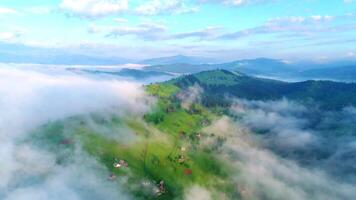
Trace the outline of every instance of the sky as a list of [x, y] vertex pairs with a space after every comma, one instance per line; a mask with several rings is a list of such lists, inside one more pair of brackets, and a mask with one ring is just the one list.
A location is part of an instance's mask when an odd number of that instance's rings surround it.
[[39, 49], [53, 51], [61, 51], [84, 55], [107, 57], [129, 58], [134, 60], [183, 54], [184, 55], [215, 58], [223, 60], [264, 57], [292, 60], [327, 60], [356, 58], [356, 0], [38, 0], [0, 0], [0, 52], [6, 52], [15, 54], [26, 48], [28, 53]]

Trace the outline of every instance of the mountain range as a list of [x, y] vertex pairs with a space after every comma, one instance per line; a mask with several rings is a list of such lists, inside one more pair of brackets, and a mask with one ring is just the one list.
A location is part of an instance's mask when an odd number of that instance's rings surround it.
[[256, 59], [250, 59], [238, 60], [231, 62], [216, 64], [199, 64], [183, 63], [167, 64], [153, 65], [143, 68], [144, 70], [166, 72], [180, 74], [189, 74], [196, 73], [208, 70], [223, 69], [231, 71], [235, 71], [244, 73], [248, 75], [269, 77], [288, 80], [297, 80], [320, 79], [344, 81], [356, 81], [356, 61], [341, 61], [322, 64], [314, 63], [290, 63], [280, 60], [265, 58], [258, 58]]
[[321, 79], [343, 81], [356, 81], [356, 61], [351, 59], [347, 59], [319, 64], [310, 61], [291, 63], [283, 60], [266, 58], [246, 59], [237, 60], [229, 62], [225, 62], [212, 58], [195, 57], [191, 56], [179, 55], [155, 58], [143, 60], [122, 58], [118, 56], [114, 57], [103, 57], [96, 55], [85, 55], [64, 51], [60, 49], [53, 49], [38, 47], [34, 47], [18, 44], [0, 43], [1, 50], [0, 53], [0, 62], [5, 63], [15, 63], [20, 64], [25, 63], [49, 65], [92, 65], [113, 66], [131, 63], [138, 63], [147, 66], [142, 69], [151, 73], [152, 71], [173, 74], [189, 74], [196, 73], [208, 70], [223, 69], [231, 71], [236, 71], [244, 73], [248, 75], [275, 78], [283, 80], [298, 80]]
[[317, 105], [324, 109], [329, 110], [341, 109], [348, 106], [356, 106], [356, 83], [348, 83], [328, 81], [316, 81], [312, 80], [299, 82], [286, 82], [254, 77], [240, 73], [236, 73], [225, 70], [212, 70], [184, 76], [172, 80], [166, 83], [172, 84], [180, 88], [189, 88], [198, 85], [204, 90], [203, 101], [206, 105], [220, 105], [229, 104], [233, 98], [241, 98], [249, 100], [279, 100], [286, 98], [310, 105]]
[[215, 59], [198, 57], [194, 57], [182, 55], [176, 55], [174, 56], [164, 57], [148, 59], [146, 60], [140, 61], [140, 64], [153, 65], [170, 65], [180, 63], [195, 65], [201, 64], [216, 63], [217, 63], [217, 60]]

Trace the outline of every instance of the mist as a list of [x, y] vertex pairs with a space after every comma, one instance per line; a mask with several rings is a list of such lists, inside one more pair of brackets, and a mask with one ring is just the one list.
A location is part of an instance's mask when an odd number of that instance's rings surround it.
[[191, 87], [190, 87], [183, 91], [178, 94], [177, 93], [177, 97], [181, 102], [181, 107], [188, 110], [194, 103], [199, 103], [201, 100], [201, 96], [203, 92], [203, 90], [199, 85], [195, 85]]
[[[98, 128], [104, 128], [96, 125], [90, 117], [90, 113], [99, 113], [103, 116], [124, 116], [140, 117], [150, 109], [150, 105], [155, 101], [151, 98], [146, 96], [143, 88], [140, 84], [123, 80], [105, 80], [86, 77], [57, 70], [39, 70], [28, 68], [24, 69], [3, 67], [0, 70], [0, 103], [0, 154], [1, 160], [0, 177], [0, 199], [12, 200], [37, 199], [41, 200], [52, 199], [66, 199], [70, 200], [89, 199], [130, 199], [130, 195], [121, 188], [124, 180], [113, 183], [107, 180], [108, 174], [107, 169], [94, 158], [83, 152], [77, 144], [74, 148], [75, 154], [69, 158], [70, 162], [64, 164], [58, 162], [58, 155], [66, 155], [65, 148], [55, 153], [34, 143], [30, 136], [36, 128], [47, 123], [75, 116], [83, 116], [87, 123]], [[129, 130], [122, 127], [119, 132], [121, 139], [133, 137]]]
[[[124, 145], [140, 139], [125, 123], [117, 123], [114, 127], [110, 122], [113, 118], [142, 120], [143, 116], [155, 107], [156, 99], [147, 95], [141, 82], [126, 80], [128, 79], [98, 77], [55, 68], [44, 69], [32, 68], [12, 68], [2, 66], [0, 70], [0, 135], [0, 155], [1, 159], [0, 178], [0, 199], [11, 200], [37, 199], [41, 200], [54, 199], [78, 200], [85, 199], [91, 200], [100, 199], [136, 199], [127, 187], [140, 187], [134, 184], [130, 185], [125, 175], [114, 181], [108, 179], [111, 173], [104, 163], [83, 149], [81, 141], [61, 140], [59, 147], [54, 148], [45, 142], [54, 142], [49, 139], [41, 140], [41, 133], [56, 134], [56, 123], [61, 124], [64, 136], [69, 136], [82, 124], [96, 134]], [[287, 197], [292, 200], [313, 200], [356, 199], [356, 175], [355, 161], [356, 145], [355, 141], [356, 108], [349, 107], [336, 111], [326, 111], [316, 106], [311, 108], [299, 103], [285, 99], [278, 101], [252, 101], [234, 98], [233, 104], [226, 115], [216, 115], [209, 126], [202, 130], [203, 135], [199, 145], [211, 149], [215, 148], [217, 139], [223, 138], [221, 145], [209, 152], [223, 161], [219, 164], [228, 163], [231, 169], [228, 180], [233, 182], [236, 191], [241, 199], [262, 199], [281, 200]], [[185, 187], [182, 199], [228, 199], [218, 189], [207, 188], [198, 184]], [[204, 90], [196, 85], [176, 94], [182, 109], [188, 110], [195, 104], [200, 104]], [[150, 127], [155, 133], [161, 131]], [[214, 136], [204, 137], [213, 133]], [[161, 139], [165, 137], [162, 132]]]
[[277, 153], [265, 148], [263, 143], [263, 139], [254, 134], [251, 129], [236, 122], [226, 117], [218, 119], [209, 127], [204, 130], [209, 133], [212, 132], [227, 138], [226, 142], [222, 147], [220, 156], [224, 157], [226, 161], [232, 163], [236, 170], [231, 176], [235, 182], [236, 188], [239, 192], [241, 199], [284, 199], [301, 200], [314, 199], [318, 200], [333, 199], [354, 199], [356, 196], [356, 186], [346, 182], [337, 180], [324, 171], [322, 168], [310, 167], [301, 165], [297, 162], [288, 158], [283, 158]]
[[236, 100], [231, 109], [232, 115], [238, 118], [238, 124], [251, 130], [259, 138], [261, 146], [269, 150], [282, 158], [291, 160], [302, 166], [324, 172], [335, 179], [353, 184], [356, 184], [356, 169], [354, 165], [356, 161], [355, 156], [356, 152], [355, 143], [356, 138], [355, 131], [355, 123], [356, 115], [354, 107], [347, 107], [338, 111], [326, 111], [317, 107], [311, 108], [295, 102], [285, 99], [280, 101], [258, 101]]

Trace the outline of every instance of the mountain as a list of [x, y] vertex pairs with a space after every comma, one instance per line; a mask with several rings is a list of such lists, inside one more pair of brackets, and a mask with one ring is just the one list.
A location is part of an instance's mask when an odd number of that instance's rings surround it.
[[346, 81], [356, 81], [356, 64], [352, 66], [335, 67], [323, 68], [313, 69], [300, 72], [300, 76], [308, 78], [328, 79], [332, 79]]
[[196, 65], [201, 64], [211, 63], [215, 63], [216, 61], [216, 60], [208, 58], [193, 57], [181, 55], [177, 55], [175, 56], [167, 57], [155, 58], [141, 61], [140, 63], [142, 64], [153, 65], [170, 65], [180, 63]]
[[145, 70], [161, 72], [165, 72], [177, 74], [186, 74], [197, 73], [203, 71], [216, 69], [219, 67], [216, 65], [203, 64], [197, 65], [187, 64], [181, 63], [177, 63], [179, 64], [158, 65], [156, 65], [144, 67]]
[[67, 69], [73, 71], [77, 72], [79, 69], [79, 71], [93, 74], [102, 74], [119, 76], [132, 78], [137, 79], [145, 79], [165, 76], [169, 77], [173, 77], [173, 75], [168, 73], [155, 71], [147, 71], [136, 69], [130, 69], [126, 68], [118, 70], [111, 70], [105, 69], [107, 70], [95, 69], [83, 69], [73, 68], [69, 68]]
[[293, 65], [287, 64], [287, 63], [280, 60], [264, 58], [256, 58], [258, 59], [244, 60], [239, 60], [229, 63], [225, 63], [222, 68], [225, 68], [231, 70], [236, 70], [247, 74], [264, 75], [272, 75], [287, 74], [295, 72], [296, 70]]
[[168, 73], [162, 72], [150, 71], [146, 71], [134, 69], [121, 69], [117, 74], [121, 76], [132, 77], [138, 79], [143, 78], [147, 78], [161, 76], [171, 76], [172, 78], [172, 75]]
[[337, 61], [328, 63], [320, 64], [309, 62], [300, 62], [291, 64], [280, 60], [265, 58], [258, 58], [256, 59], [248, 59], [238, 60], [230, 62], [217, 64], [189, 64], [185, 63], [163, 64], [147, 66], [143, 69], [153, 71], [166, 72], [178, 74], [191, 74], [211, 70], [222, 69], [241, 72], [245, 74], [255, 76], [278, 77], [282, 79], [304, 80], [319, 79], [345, 81], [356, 81], [356, 63], [353, 61]]
[[0, 62], [5, 63], [16, 63], [21, 64], [26, 63], [37, 64], [60, 65], [113, 65], [124, 64], [132, 62], [132, 60], [123, 58], [115, 57], [107, 57], [95, 56], [83, 55], [75, 53], [71, 53], [64, 50], [58, 49], [43, 48], [39, 47], [34, 47], [18, 44], [0, 43]]
[[224, 98], [227, 96], [235, 98], [241, 98], [251, 100], [277, 100], [285, 98], [308, 104], [316, 104], [325, 109], [340, 109], [347, 106], [356, 105], [356, 84], [328, 81], [308, 81], [292, 83], [267, 79], [258, 78], [239, 73], [235, 73], [225, 70], [213, 70], [185, 76], [167, 82], [181, 88], [187, 88], [196, 85], [198, 85], [204, 89], [204, 100], [206, 105], [225, 104], [230, 102], [229, 98]]
[[[323, 168], [326, 172], [344, 180], [354, 181], [356, 172], [354, 150], [344, 149], [350, 141], [354, 141], [355, 133], [355, 108], [346, 106], [356, 105], [356, 84], [351, 84], [328, 81], [308, 81], [292, 83], [259, 78], [225, 70], [212, 70], [184, 76], [159, 84], [152, 84], [148, 86], [149, 92], [153, 93], [161, 99], [160, 104], [166, 106], [153, 115], [148, 115], [147, 120], [156, 124], [170, 124], [169, 129], [178, 130], [177, 126], [187, 126], [190, 120], [184, 121], [182, 115], [175, 114], [172, 118], [166, 116], [179, 111], [179, 106], [187, 109], [190, 114], [202, 113], [200, 107], [206, 108], [212, 112], [229, 116], [244, 127], [249, 127], [261, 139], [263, 146], [285, 159], [290, 159], [310, 169]], [[225, 123], [220, 123], [216, 130], [222, 130], [226, 128]], [[185, 101], [183, 105], [181, 101]]]
[[[257, 78], [240, 73], [223, 70], [211, 70], [181, 77], [163, 83], [149, 84], [142, 87], [148, 95], [143, 95], [142, 91], [129, 91], [128, 83], [115, 80], [109, 84], [109, 95], [100, 91], [106, 88], [100, 86], [102, 80], [95, 82], [90, 81], [87, 90], [82, 91], [84, 87], [72, 87], [69, 77], [64, 84], [62, 78], [49, 80], [49, 86], [54, 85], [47, 100], [28, 104], [33, 114], [24, 113], [30, 123], [38, 112], [33, 105], [38, 105], [45, 110], [52, 107], [47, 104], [43, 108], [43, 102], [51, 102], [56, 109], [64, 99], [64, 106], [59, 106], [59, 119], [46, 118], [34, 128], [11, 141], [10, 145], [20, 157], [19, 165], [27, 170], [10, 170], [11, 180], [8, 186], [16, 191], [23, 191], [22, 186], [35, 189], [55, 180], [55, 185], [79, 185], [69, 192], [82, 199], [108, 199], [105, 197], [136, 199], [156, 199], [161, 200], [182, 199], [263, 199], [267, 200], [284, 199], [293, 191], [297, 191], [296, 199], [323, 199], [327, 196], [331, 199], [355, 199], [355, 179], [356, 175], [354, 142], [356, 137], [355, 131], [356, 113], [353, 108], [333, 112], [317, 109], [317, 105], [312, 104], [304, 110], [297, 104], [287, 104], [283, 101], [244, 101], [236, 102], [242, 109], [235, 111], [229, 105], [229, 100], [226, 96], [258, 100], [280, 99], [286, 96], [293, 100], [304, 100], [325, 103], [323, 98], [329, 101], [331, 96], [339, 103], [343, 97], [345, 102], [356, 102], [350, 95], [355, 93], [355, 84], [311, 81], [293, 83]], [[116, 72], [112, 69], [106, 69], [109, 74], [121, 73], [131, 75], [141, 74], [140, 70], [126, 69]], [[212, 107], [213, 100], [217, 104], [227, 103], [226, 107]], [[198, 83], [205, 91], [193, 89]], [[97, 109], [88, 109], [93, 103], [98, 104]], [[48, 94], [40, 90], [34, 90], [35, 94]], [[13, 107], [23, 110], [28, 107], [19, 105]], [[88, 73], [106, 73], [102, 69]], [[39, 172], [36, 163], [45, 168]], [[65, 110], [70, 110], [69, 114], [63, 115]], [[105, 100], [101, 95], [107, 96], [109, 101]], [[15, 165], [10, 158], [10, 166]], [[76, 115], [71, 112], [79, 109]], [[30, 82], [35, 77], [31, 74]], [[35, 159], [33, 164], [29, 158]], [[120, 98], [113, 98], [120, 94]]]
[[294, 67], [286, 63], [279, 60], [263, 58], [257, 58], [259, 59], [243, 60], [239, 60], [231, 62], [218, 64], [188, 64], [184, 63], [176, 64], [178, 63], [172, 64], [164, 64], [149, 66], [145, 67], [146, 70], [159, 71], [174, 73], [185, 74], [197, 73], [203, 71], [218, 69], [224, 69], [232, 71], [239, 71], [251, 75], [283, 75], [292, 74], [297, 71]]

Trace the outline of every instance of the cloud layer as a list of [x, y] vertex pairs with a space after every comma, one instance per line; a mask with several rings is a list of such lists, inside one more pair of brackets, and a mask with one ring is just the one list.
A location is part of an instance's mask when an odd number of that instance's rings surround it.
[[237, 170], [235, 174], [231, 174], [236, 183], [236, 187], [242, 199], [267, 199], [280, 200], [285, 199], [287, 195], [289, 199], [296, 200], [304, 200], [313, 199], [317, 200], [330, 199], [352, 199], [356, 197], [356, 187], [348, 183], [338, 181], [327, 174], [321, 168], [314, 168], [304, 167], [291, 160], [283, 158], [271, 151], [267, 150], [262, 146], [263, 142], [257, 137], [251, 133], [249, 129], [226, 118], [221, 118], [214, 122], [211, 127], [209, 127], [204, 131], [215, 133], [222, 137], [226, 137], [226, 143], [222, 148], [222, 153], [228, 161], [234, 164]]
[[354, 107], [348, 107], [340, 111], [324, 111], [316, 107], [310, 108], [287, 100], [277, 101], [255, 101], [237, 100], [232, 109], [235, 116], [241, 118], [240, 122], [241, 126], [246, 127], [257, 133], [261, 141], [261, 145], [280, 156], [294, 161], [303, 166], [319, 169], [325, 172], [330, 176], [336, 179], [356, 184], [356, 169], [353, 163], [356, 162], [355, 158], [350, 155], [356, 154], [356, 149], [353, 142], [356, 137], [354, 132], [356, 115]]
[[127, 10], [129, 5], [128, 6], [129, 1], [127, 0], [116, 0], [112, 1], [108, 0], [63, 0], [60, 5], [61, 10], [62, 9], [67, 10], [72, 13], [77, 15], [91, 18], [92, 17], [100, 17], [115, 14], [117, 14]]
[[[0, 72], [1, 79], [0, 98], [1, 103], [0, 108], [1, 112], [0, 119], [0, 156], [2, 160], [2, 166], [0, 170], [0, 199], [14, 200], [37, 199], [41, 200], [52, 199], [66, 199], [70, 200], [89, 199], [129, 199], [129, 195], [124, 192], [119, 185], [107, 181], [108, 171], [93, 158], [82, 152], [79, 148], [75, 150], [75, 155], [69, 159], [73, 160], [68, 164], [62, 164], [58, 162], [58, 156], [66, 154], [65, 148], [57, 150], [55, 154], [30, 142], [23, 142], [28, 140], [31, 130], [50, 121], [54, 121], [77, 115], [84, 115], [94, 112], [102, 112], [107, 114], [139, 116], [149, 108], [150, 99], [146, 97], [140, 85], [125, 81], [111, 80], [111, 81], [91, 79], [58, 70], [42, 70], [38, 72], [31, 69], [27, 70], [1, 67]], [[126, 130], [121, 130], [124, 134]]]

